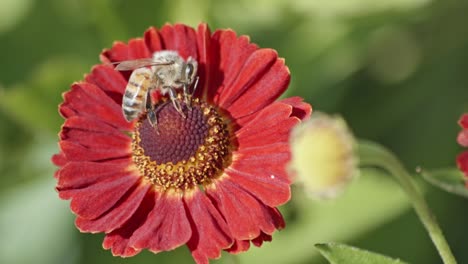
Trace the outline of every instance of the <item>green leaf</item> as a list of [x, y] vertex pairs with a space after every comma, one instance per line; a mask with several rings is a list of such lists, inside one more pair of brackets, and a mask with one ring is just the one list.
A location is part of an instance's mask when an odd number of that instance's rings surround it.
[[386, 256], [361, 249], [343, 244], [333, 243], [324, 243], [322, 244], [316, 244], [315, 246], [320, 252], [330, 263], [335, 264], [395, 264], [395, 263], [402, 264], [407, 262], [402, 261], [398, 259], [393, 259]]
[[424, 179], [428, 182], [437, 187], [451, 193], [468, 198], [468, 190], [466, 187], [466, 181], [463, 174], [460, 170], [453, 168], [448, 169], [440, 169], [432, 171], [427, 171], [421, 170], [421, 174]]

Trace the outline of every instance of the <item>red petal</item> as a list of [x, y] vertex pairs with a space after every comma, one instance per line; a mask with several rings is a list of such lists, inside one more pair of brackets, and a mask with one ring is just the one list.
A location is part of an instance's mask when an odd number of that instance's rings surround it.
[[460, 132], [457, 137], [457, 141], [461, 146], [468, 147], [468, 129], [466, 130], [464, 130], [460, 131]]
[[104, 232], [108, 233], [120, 227], [133, 215], [140, 205], [143, 199], [151, 186], [150, 184], [141, 184], [137, 186], [116, 204], [111, 208], [109, 212], [102, 216], [94, 220], [86, 219], [79, 216], [76, 220], [76, 225], [81, 232], [90, 232], [95, 233], [100, 232]]
[[[103, 133], [108, 134], [114, 136], [120, 136], [124, 134], [114, 127], [105, 123], [101, 122], [98, 120], [80, 116], [70, 116], [65, 122], [62, 129], [61, 134], [66, 134], [66, 132], [72, 129], [84, 131], [88, 131], [92, 133]], [[62, 135], [60, 139], [65, 139], [66, 135]]]
[[129, 145], [127, 148], [117, 149], [112, 149], [90, 148], [86, 147], [74, 142], [68, 141], [60, 141], [60, 147], [63, 152], [66, 156], [68, 161], [100, 161], [114, 159], [118, 159], [127, 157], [131, 155], [131, 149]]
[[[263, 174], [251, 174], [247, 171], [239, 171], [233, 168], [229, 168], [224, 172], [231, 177], [232, 177], [232, 181], [239, 185], [243, 188], [249, 192], [254, 196], [260, 199], [262, 202], [271, 207], [275, 207], [281, 205], [285, 203], [289, 200], [291, 195], [290, 190], [289, 184], [285, 182], [285, 180], [275, 176], [268, 173], [268, 169], [267, 168]], [[253, 164], [252, 167], [258, 166]]]
[[237, 37], [235, 32], [231, 30], [218, 30], [213, 34], [212, 41], [213, 50], [219, 50], [219, 55], [216, 55], [216, 59], [213, 63], [219, 64], [219, 69], [211, 75], [210, 85], [208, 88], [208, 98], [214, 98], [214, 102], [219, 103], [219, 96], [224, 93], [224, 89], [231, 88], [239, 73], [244, 66], [247, 60], [257, 48], [256, 44], [251, 44], [248, 37], [246, 36]]
[[285, 169], [285, 165], [290, 159], [289, 143], [277, 143], [275, 144], [266, 145], [263, 147], [259, 147], [242, 149], [235, 153], [235, 157], [230, 167], [239, 171], [247, 172], [258, 177], [270, 178], [284, 182], [286, 184], [291, 184], [290, 180]]
[[211, 38], [211, 33], [209, 27], [204, 22], [198, 26], [197, 35], [198, 59], [198, 72], [199, 80], [198, 87], [196, 90], [195, 97], [201, 97], [208, 102], [212, 102], [213, 97], [217, 87], [214, 83], [216, 78], [221, 75], [218, 68], [219, 55], [216, 51], [218, 47], [214, 43]]
[[[239, 77], [241, 86], [236, 83], [234, 87], [230, 87], [230, 91], [234, 91], [238, 90], [238, 94], [232, 94], [229, 100], [234, 99], [232, 102], [225, 102], [222, 106], [226, 108], [230, 114], [234, 119], [244, 118], [249, 116], [270, 104], [280, 96], [287, 88], [289, 84], [290, 78], [289, 72], [282, 59], [278, 59], [272, 66], [268, 61], [263, 62], [267, 68], [263, 69], [261, 72], [242, 72]], [[258, 50], [253, 56], [263, 50]], [[246, 66], [246, 70], [248, 70], [248, 66]], [[273, 55], [267, 55], [273, 57]]]
[[281, 103], [287, 104], [292, 106], [293, 108], [291, 115], [292, 116], [296, 117], [302, 120], [306, 120], [309, 119], [312, 111], [312, 109], [311, 105], [305, 102], [303, 102], [303, 98], [297, 96], [293, 96], [295, 97], [292, 97], [280, 100]]
[[156, 28], [152, 27], [150, 27], [146, 32], [145, 30], [144, 36], [145, 42], [151, 53], [154, 53], [155, 51], [159, 51], [163, 49], [163, 48], [159, 34]]
[[463, 173], [464, 171], [465, 176], [468, 176], [468, 153], [467, 151], [458, 155], [457, 160], [457, 164], [459, 168]]
[[132, 124], [125, 121], [122, 111], [121, 106], [117, 103], [94, 84], [86, 83], [75, 83], [72, 87], [70, 91], [64, 94], [64, 102], [60, 107], [61, 114], [66, 118], [73, 116], [80, 116], [87, 117], [90, 119], [96, 119], [122, 130], [128, 130], [132, 129]]
[[130, 144], [131, 140], [127, 136], [123, 135], [116, 136], [114, 135], [108, 135], [106, 138], [106, 134], [100, 133], [94, 133], [87, 131], [75, 130], [62, 131], [61, 136], [63, 141], [68, 141], [80, 144], [84, 147], [89, 148], [100, 148], [108, 150], [106, 151], [113, 150], [118, 151], [123, 149], [127, 149]]
[[103, 181], [86, 188], [74, 190], [64, 190], [59, 193], [62, 198], [72, 197], [71, 210], [80, 217], [88, 219], [95, 219], [100, 216], [114, 206], [136, 182], [142, 178], [132, 175], [122, 177], [109, 181]]
[[261, 247], [264, 241], [268, 242], [272, 241], [272, 236], [261, 232], [261, 234], [257, 237], [251, 240], [236, 240], [232, 247], [226, 250], [228, 252], [232, 254], [236, 254], [244, 252], [248, 250], [250, 246], [250, 241], [252, 241], [252, 242], [255, 246], [260, 247]]
[[129, 243], [133, 248], [146, 248], [155, 253], [162, 251], [172, 250], [186, 243], [192, 235], [192, 231], [185, 211], [181, 195], [173, 193], [170, 194], [166, 193], [161, 195], [155, 195], [155, 205], [153, 209], [149, 214], [144, 224], [137, 229], [133, 234]]
[[198, 60], [197, 51], [197, 36], [195, 30], [192, 28], [182, 24], [175, 24], [174, 26], [167, 24], [160, 29], [160, 33], [161, 39], [164, 44], [164, 49], [169, 50], [174, 50], [178, 51], [181, 56], [186, 59], [190, 56], [195, 59]]
[[132, 161], [129, 157], [125, 159], [118, 159], [111, 162], [69, 162], [64, 167], [59, 170], [57, 188], [58, 190], [75, 189], [84, 188], [102, 181], [123, 177], [129, 174], [128, 168]]
[[187, 245], [192, 253], [193, 257], [198, 264], [203, 263], [209, 263], [209, 259], [215, 259], [221, 257], [221, 250], [228, 248], [232, 245], [233, 241], [229, 233], [228, 226], [222, 217], [207, 197], [198, 190], [190, 196], [188, 195], [184, 197], [184, 198], [189, 214], [189, 218], [192, 229], [192, 236], [188, 242]]
[[[111, 62], [117, 62], [121, 61], [137, 59], [142, 58], [147, 58], [151, 57], [150, 51], [149, 51], [147, 46], [146, 46], [145, 42], [141, 37], [136, 39], [131, 39], [128, 44], [128, 45], [122, 42], [114, 42], [114, 43], [111, 49], [104, 50], [101, 55], [106, 58]], [[106, 61], [105, 59], [102, 61]]]
[[[232, 83], [222, 82], [225, 88], [219, 96], [218, 105], [224, 109], [229, 109], [232, 104], [245, 92], [252, 88], [252, 86], [262, 79], [262, 78], [277, 61], [277, 52], [271, 49], [259, 49], [252, 53], [247, 60], [243, 63], [242, 67], [236, 76], [236, 78]], [[266, 90], [262, 96], [268, 94], [269, 90]]]
[[292, 106], [279, 102], [275, 102], [262, 110], [248, 123], [236, 132], [236, 138], [240, 149], [248, 147], [263, 146], [268, 144], [272, 144], [280, 142], [288, 142], [289, 138], [289, 134], [292, 128], [301, 121], [295, 117], [291, 117], [292, 110]]
[[128, 54], [130, 60], [144, 58], [150, 58], [152, 55], [149, 50], [143, 38], [138, 38], [134, 39], [131, 39], [128, 44], [129, 52], [129, 56]]
[[112, 251], [112, 256], [130, 257], [134, 256], [141, 252], [141, 249], [135, 249], [129, 246], [128, 243], [128, 238], [124, 237], [119, 233], [111, 233], [107, 235], [106, 235], [103, 242], [103, 248], [106, 249], [111, 249]]
[[94, 84], [100, 88], [110, 97], [118, 104], [121, 105], [123, 95], [127, 82], [125, 78], [111, 66], [107, 65], [97, 65], [93, 67], [91, 74], [86, 75], [85, 78], [86, 82]]
[[468, 129], [468, 114], [463, 114], [459, 120], [458, 122], [461, 127], [467, 129]]
[[67, 140], [73, 142], [78, 143], [85, 147], [96, 148], [103, 148], [109, 150], [113, 149], [117, 151], [123, 149], [127, 149], [131, 142], [131, 138], [111, 126], [99, 121], [76, 116], [73, 116], [66, 120], [59, 137], [63, 140]]
[[112, 47], [113, 48], [104, 50], [101, 54], [101, 56], [105, 58], [111, 62], [128, 60], [128, 46], [124, 43], [120, 41], [115, 41], [117, 42], [114, 42]]
[[147, 218], [148, 214], [154, 207], [155, 197], [156, 193], [152, 191], [148, 191], [144, 199], [141, 204], [133, 215], [122, 227], [107, 234], [104, 240], [103, 245], [104, 249], [112, 249], [112, 254], [115, 256], [129, 257], [135, 255], [141, 251], [141, 249], [136, 249], [132, 247], [129, 243], [132, 236], [135, 230], [139, 227], [144, 224]]
[[63, 153], [64, 152], [60, 152], [60, 153], [53, 155], [51, 160], [55, 165], [60, 167], [65, 165], [68, 161]]
[[272, 236], [264, 233], [261, 233], [258, 237], [252, 240], [252, 242], [255, 246], [260, 247], [261, 247], [264, 241], [271, 242], [272, 240]]
[[232, 254], [236, 254], [247, 251], [250, 247], [250, 241], [248, 240], [235, 240], [234, 244], [229, 248], [224, 251], [226, 251]]
[[251, 240], [259, 236], [263, 232], [271, 234], [284, 222], [281, 216], [271, 208], [265, 205], [233, 182], [233, 178], [227, 178], [216, 183], [216, 185], [211, 188], [206, 189], [207, 194], [215, 200], [216, 207], [218, 208], [226, 220], [232, 235], [235, 239], [242, 240]]

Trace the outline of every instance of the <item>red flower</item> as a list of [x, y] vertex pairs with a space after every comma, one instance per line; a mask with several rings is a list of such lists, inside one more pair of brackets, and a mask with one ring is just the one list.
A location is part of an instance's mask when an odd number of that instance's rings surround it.
[[[160, 30], [149, 28], [143, 38], [131, 39], [128, 43], [116, 42], [111, 49], [104, 50], [101, 55], [102, 64], [94, 66], [83, 82], [73, 83], [70, 91], [66, 92], [59, 110], [65, 121], [60, 134], [60, 152], [51, 159], [59, 168], [56, 174], [58, 192], [61, 199], [71, 199], [71, 210], [77, 215], [76, 224], [81, 232], [106, 233], [103, 246], [117, 256], [128, 257], [147, 249], [155, 253], [172, 250], [186, 243], [197, 263], [207, 263], [209, 259], [218, 258], [222, 249], [234, 253], [246, 251], [252, 243], [258, 247], [265, 241], [271, 241], [273, 232], [286, 226], [277, 207], [290, 199], [290, 181], [285, 171], [285, 165], [290, 157], [288, 135], [292, 127], [311, 114], [311, 107], [297, 97], [275, 101], [286, 89], [290, 80], [288, 68], [273, 49], [260, 49], [245, 36], [237, 37], [233, 30], [217, 30], [213, 35], [205, 24], [199, 25], [198, 30], [180, 24], [163, 26]], [[197, 61], [199, 82], [191, 107], [180, 100], [186, 114], [185, 119], [164, 97], [154, 105], [158, 118], [157, 128], [152, 128], [144, 114], [130, 123], [125, 120], [121, 108], [122, 98], [130, 73], [116, 71], [110, 63], [141, 58], [150, 58], [153, 53], [161, 50], [175, 50], [185, 59], [191, 56]]]
[[[465, 147], [468, 147], [468, 114], [463, 114], [458, 123], [463, 129], [458, 135], [457, 140], [459, 144]], [[463, 173], [468, 177], [468, 151], [466, 151], [457, 156], [457, 162], [458, 166]]]

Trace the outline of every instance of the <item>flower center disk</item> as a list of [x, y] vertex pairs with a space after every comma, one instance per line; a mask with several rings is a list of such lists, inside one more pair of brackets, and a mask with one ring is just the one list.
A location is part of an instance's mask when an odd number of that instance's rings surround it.
[[219, 177], [230, 161], [230, 135], [223, 118], [214, 107], [195, 98], [190, 107], [181, 102], [182, 107], [185, 117], [176, 110], [170, 101], [159, 104], [154, 109], [157, 119], [157, 124], [154, 128], [143, 115], [136, 124], [132, 143], [133, 159], [141, 174], [154, 185], [163, 189], [190, 189], [200, 184], [206, 184]]

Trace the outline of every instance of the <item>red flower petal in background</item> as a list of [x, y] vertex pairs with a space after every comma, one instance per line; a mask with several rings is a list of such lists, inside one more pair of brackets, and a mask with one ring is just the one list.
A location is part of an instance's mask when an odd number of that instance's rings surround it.
[[[458, 123], [462, 127], [462, 131], [459, 132], [457, 139], [458, 142], [461, 146], [468, 147], [468, 114], [463, 114]], [[457, 164], [459, 168], [465, 175], [468, 179], [468, 151], [466, 151], [458, 155], [457, 160]], [[467, 182], [467, 188], [468, 186], [468, 180]]]
[[[151, 28], [146, 31], [143, 38], [132, 39], [128, 43], [118, 42], [101, 54], [103, 64], [94, 66], [83, 82], [73, 84], [70, 91], [66, 92], [59, 111], [65, 119], [60, 135], [60, 152], [51, 159], [58, 167], [56, 188], [61, 199], [71, 199], [71, 209], [77, 216], [76, 225], [82, 232], [105, 233], [104, 248], [111, 249], [113, 255], [127, 257], [137, 254], [145, 248], [155, 253], [174, 249], [186, 244], [198, 264], [220, 257], [221, 249], [234, 254], [249, 250], [250, 243], [260, 247], [264, 241], [271, 241], [274, 231], [284, 228], [285, 222], [276, 207], [290, 200], [290, 181], [284, 168], [290, 157], [288, 138], [292, 127], [310, 116], [311, 106], [296, 97], [275, 101], [287, 89], [290, 79], [288, 68], [273, 49], [260, 49], [245, 36], [238, 37], [233, 30], [219, 30], [212, 34], [206, 24], [201, 24], [197, 30], [181, 24], [164, 26], [159, 30]], [[131, 71], [117, 72], [111, 63], [150, 57], [161, 50], [175, 50], [184, 59], [191, 57], [197, 61], [199, 82], [190, 107], [180, 99], [186, 118], [181, 118], [163, 93], [154, 95], [152, 103], [158, 123], [156, 129], [151, 127], [144, 114], [128, 123], [122, 113], [122, 99]]]

